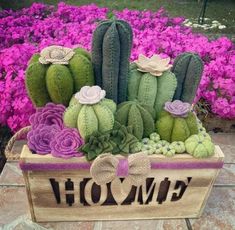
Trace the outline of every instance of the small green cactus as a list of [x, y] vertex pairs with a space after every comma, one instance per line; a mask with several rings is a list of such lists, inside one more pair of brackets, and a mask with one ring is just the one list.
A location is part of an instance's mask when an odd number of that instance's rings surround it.
[[112, 19], [103, 21], [99, 24], [93, 34], [92, 45], [92, 62], [95, 74], [96, 84], [98, 85], [106, 91], [107, 98], [114, 100], [116, 103], [120, 103], [126, 101], [127, 93], [127, 86], [129, 71], [129, 61], [132, 44], [133, 35], [132, 30], [129, 24], [122, 20], [117, 20], [113, 17]]
[[184, 141], [190, 136], [198, 133], [198, 130], [196, 118], [195, 114], [193, 112], [189, 112], [187, 116], [188, 117], [175, 117], [173, 116], [169, 113], [165, 111], [162, 111], [159, 119], [156, 123], [156, 125], [157, 131], [161, 138], [162, 139], [167, 141], [171, 143], [171, 142], [178, 141]]
[[[81, 104], [77, 101], [76, 103], [74, 98], [72, 98], [73, 102], [70, 102], [71, 105], [67, 108], [64, 114], [64, 122], [65, 126], [72, 128], [77, 128], [84, 139], [86, 139], [95, 132], [99, 131], [100, 132], [105, 132], [113, 129], [114, 121], [114, 113], [116, 106], [114, 102], [110, 100], [106, 99], [101, 100], [99, 103], [90, 105], [86, 104]], [[112, 107], [112, 109], [109, 108]]]
[[184, 102], [192, 103], [195, 97], [196, 93], [203, 71], [203, 63], [200, 57], [196, 54], [188, 52], [187, 52], [180, 54], [175, 60], [173, 66], [172, 71], [175, 75], [177, 79], [178, 84], [174, 95], [174, 100], [180, 100]]

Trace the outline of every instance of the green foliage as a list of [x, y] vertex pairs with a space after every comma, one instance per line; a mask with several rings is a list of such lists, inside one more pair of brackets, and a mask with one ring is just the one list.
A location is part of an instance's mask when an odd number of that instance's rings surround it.
[[33, 103], [37, 107], [42, 107], [47, 103], [51, 101], [57, 104], [63, 104], [67, 106], [73, 94], [80, 90], [81, 87], [85, 85], [94, 85], [94, 77], [92, 65], [90, 59], [90, 54], [85, 50], [81, 48], [75, 48], [75, 54], [70, 60], [68, 65], [52, 64], [43, 65], [39, 61], [40, 54], [35, 54], [30, 60], [29, 65], [26, 71], [26, 77], [25, 81], [28, 94]]
[[132, 44], [133, 35], [132, 34], [132, 30], [129, 24], [122, 20], [116, 20], [114, 16], [112, 19], [106, 20], [101, 22], [97, 27], [93, 34], [92, 45], [92, 62], [94, 69], [97, 86], [98, 85], [106, 91], [107, 98], [111, 99], [118, 103], [126, 101], [127, 93], [127, 86], [129, 71], [129, 61]]
[[176, 91], [174, 96], [174, 100], [180, 100], [185, 102], [192, 103], [196, 93], [203, 71], [203, 63], [200, 57], [196, 54], [188, 52], [187, 52], [180, 54], [175, 60], [173, 66], [172, 71], [175, 75], [177, 79], [178, 84], [177, 85]]

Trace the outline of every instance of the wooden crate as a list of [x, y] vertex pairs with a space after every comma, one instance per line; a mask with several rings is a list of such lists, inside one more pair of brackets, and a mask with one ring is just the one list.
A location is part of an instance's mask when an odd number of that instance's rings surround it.
[[50, 155], [43, 156], [31, 153], [26, 145], [24, 147], [21, 154], [20, 166], [23, 172], [25, 181], [32, 220], [37, 222], [52, 221], [70, 221], [93, 220], [157, 219], [168, 218], [197, 218], [201, 215], [215, 180], [222, 165], [224, 156], [219, 146], [216, 146], [215, 153], [213, 157], [205, 159], [196, 159], [187, 154], [178, 154], [171, 158], [167, 158], [162, 155], [153, 155], [149, 156], [151, 161], [151, 172], [144, 184], [138, 187], [132, 186], [127, 186], [125, 178], [117, 178], [110, 183], [100, 186], [96, 185], [92, 179], [89, 172], [90, 165], [84, 157], [80, 158], [74, 158], [66, 160], [58, 158], [54, 158]]

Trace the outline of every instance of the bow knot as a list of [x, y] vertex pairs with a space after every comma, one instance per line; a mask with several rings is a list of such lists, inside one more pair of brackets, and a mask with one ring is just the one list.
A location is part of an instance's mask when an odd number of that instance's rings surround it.
[[138, 186], [142, 184], [148, 175], [151, 169], [150, 159], [148, 157], [145, 153], [137, 153], [129, 156], [128, 158], [120, 159], [111, 154], [103, 154], [97, 157], [93, 162], [90, 171], [92, 177], [96, 184], [100, 185], [108, 183], [112, 181], [117, 177], [125, 177], [128, 182], [132, 185]]

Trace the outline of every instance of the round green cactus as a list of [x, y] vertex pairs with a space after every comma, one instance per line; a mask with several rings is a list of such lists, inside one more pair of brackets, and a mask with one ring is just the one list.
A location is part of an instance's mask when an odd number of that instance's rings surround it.
[[[79, 91], [82, 86], [87, 85], [94, 85], [94, 77], [93, 70], [89, 54], [85, 49], [79, 48], [72, 50], [73, 56], [68, 52], [70, 56], [68, 60], [61, 59], [60, 63], [57, 59], [60, 58], [65, 58], [60, 56], [61, 55], [66, 57], [66, 53], [60, 53], [55, 56], [53, 48], [59, 50], [64, 48], [65, 50], [68, 48], [61, 47], [55, 46], [57, 47], [48, 47], [44, 49], [53, 49], [48, 51], [49, 53], [47, 59], [43, 62], [39, 60], [42, 58], [42, 54], [34, 54], [29, 63], [28, 67], [26, 71], [26, 77], [25, 81], [28, 94], [33, 103], [37, 107], [42, 107], [47, 103], [51, 101], [57, 104], [63, 104], [67, 106], [72, 96], [75, 92]], [[56, 61], [51, 61], [54, 56]]]
[[215, 147], [211, 140], [201, 135], [192, 135], [192, 136], [188, 138], [185, 142], [186, 151], [191, 155], [197, 158], [203, 158], [211, 156], [215, 153], [214, 152]]
[[170, 157], [174, 156], [176, 152], [174, 148], [172, 146], [168, 145], [169, 146], [162, 147], [162, 154], [165, 156]]
[[118, 122], [126, 126], [131, 126], [133, 129], [133, 133], [140, 141], [143, 137], [147, 137], [152, 133], [153, 133], [155, 129], [154, 124], [154, 119], [152, 115], [147, 109], [147, 107], [145, 107], [141, 106], [138, 102], [131, 101], [127, 101], [120, 104], [119, 104], [117, 112], [115, 117]]
[[185, 146], [184, 142], [180, 141], [177, 141], [173, 142], [169, 145], [175, 149], [175, 153], [180, 154], [180, 153], [184, 153], [185, 151]]
[[[76, 128], [78, 129], [82, 137], [86, 139], [93, 133], [98, 131], [102, 133], [113, 129], [114, 123], [114, 113], [116, 110], [116, 104], [111, 100], [104, 98], [98, 102], [93, 104], [81, 104], [79, 100], [75, 101], [77, 100], [74, 96], [71, 100], [70, 105], [66, 110], [64, 114], [64, 123], [67, 127]], [[85, 86], [81, 89], [80, 93], [83, 89], [87, 87]]]
[[187, 116], [188, 117], [176, 117], [172, 116], [169, 112], [165, 111], [162, 111], [159, 119], [156, 123], [156, 125], [157, 131], [160, 136], [162, 140], [165, 140], [169, 142], [180, 141], [184, 141], [190, 136], [198, 133], [198, 128], [195, 114], [193, 112], [189, 112]]

